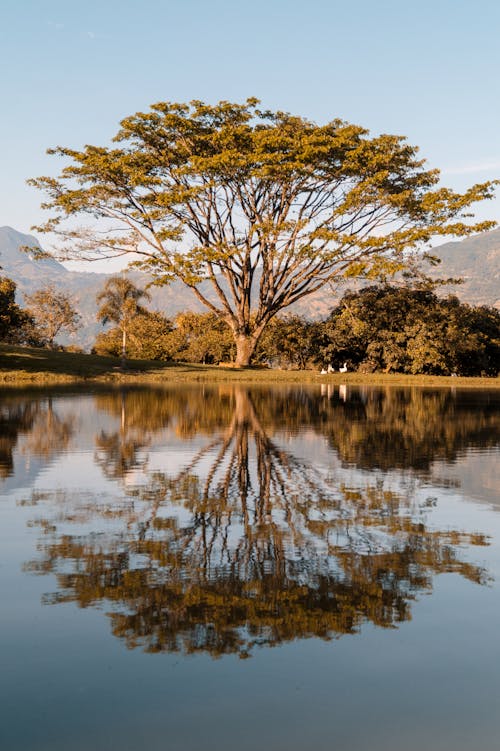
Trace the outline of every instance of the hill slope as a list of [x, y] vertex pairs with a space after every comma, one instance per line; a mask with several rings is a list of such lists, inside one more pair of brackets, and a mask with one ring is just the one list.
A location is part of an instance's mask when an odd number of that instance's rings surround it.
[[455, 287], [446, 287], [447, 292], [455, 294], [463, 301], [475, 305], [488, 305], [500, 308], [500, 229], [476, 235], [459, 242], [450, 242], [436, 248], [436, 255], [441, 259], [441, 263], [434, 273], [438, 277], [456, 277], [464, 279], [464, 283]]

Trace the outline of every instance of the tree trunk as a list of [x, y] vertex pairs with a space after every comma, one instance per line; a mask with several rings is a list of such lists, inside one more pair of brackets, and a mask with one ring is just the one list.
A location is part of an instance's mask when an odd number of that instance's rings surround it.
[[126, 329], [122, 329], [122, 349], [121, 362], [122, 368], [124, 368], [126, 360], [126, 346], [127, 336]]
[[236, 349], [236, 356], [235, 365], [238, 367], [246, 367], [250, 365], [251, 358], [255, 350], [259, 337], [254, 334], [252, 335], [235, 335]]

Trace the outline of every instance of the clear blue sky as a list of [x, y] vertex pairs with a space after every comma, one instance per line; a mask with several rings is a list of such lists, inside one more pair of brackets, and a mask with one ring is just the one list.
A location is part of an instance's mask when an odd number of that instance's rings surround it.
[[[239, 101], [257, 95], [267, 107], [284, 109], [322, 123], [337, 116], [367, 127], [373, 132], [401, 133], [420, 148], [429, 165], [443, 170], [443, 182], [456, 189], [500, 175], [500, 2], [496, 0], [364, 0], [340, 2], [336, 0], [254, 0], [250, 2], [219, 0], [0, 0], [1, 118], [0, 225], [9, 224], [24, 232], [42, 219], [39, 193], [25, 185], [27, 177], [58, 172], [57, 159], [45, 155], [46, 148], [57, 144], [80, 147], [85, 143], [106, 144], [115, 133], [120, 119], [159, 100], [188, 101], [195, 98], [213, 102], [223, 99]], [[499, 198], [478, 210], [478, 215], [500, 220]]]

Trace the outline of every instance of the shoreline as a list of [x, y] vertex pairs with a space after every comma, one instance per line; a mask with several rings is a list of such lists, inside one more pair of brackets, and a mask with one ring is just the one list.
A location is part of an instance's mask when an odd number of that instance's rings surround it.
[[244, 383], [250, 385], [328, 385], [425, 387], [500, 389], [500, 377], [474, 377], [394, 374], [376, 373], [371, 374], [351, 373], [335, 373], [323, 375], [313, 370], [279, 370], [255, 367], [243, 368], [232, 368], [227, 366], [190, 364], [186, 363], [161, 363], [157, 361], [128, 361], [126, 370], [122, 370], [117, 359], [86, 354], [53, 351], [7, 345], [3, 344], [0, 348], [0, 388], [18, 388], [38, 386], [79, 385], [153, 385], [157, 386], [186, 383]]

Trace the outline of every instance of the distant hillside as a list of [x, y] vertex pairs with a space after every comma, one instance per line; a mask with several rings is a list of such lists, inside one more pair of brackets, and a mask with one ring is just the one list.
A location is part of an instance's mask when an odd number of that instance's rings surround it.
[[446, 287], [446, 292], [455, 294], [462, 300], [474, 305], [487, 305], [500, 308], [500, 229], [476, 235], [459, 242], [450, 242], [436, 248], [436, 254], [441, 259], [441, 263], [434, 273], [436, 277], [456, 277], [464, 279], [464, 283], [455, 287]]
[[[19, 232], [9, 227], [0, 227], [0, 274], [12, 278], [18, 286], [19, 303], [23, 304], [24, 296], [50, 283], [70, 294], [82, 317], [83, 324], [77, 334], [67, 340], [89, 348], [102, 328], [96, 321], [96, 295], [110, 275], [102, 273], [68, 271], [61, 263], [49, 258], [37, 260], [31, 254], [19, 250], [23, 246], [40, 247], [36, 238]], [[475, 305], [482, 304], [500, 306], [500, 230], [495, 230], [458, 242], [447, 243], [434, 250], [443, 262], [433, 273], [438, 277], [464, 277], [465, 283], [456, 287], [445, 287], [444, 293], [455, 293], [464, 301]], [[174, 283], [167, 287], [150, 289], [152, 300], [149, 307], [160, 311], [170, 317], [183, 310], [201, 311], [205, 310], [196, 297], [180, 283]], [[312, 319], [324, 318], [347, 287], [347, 283], [338, 289], [328, 287], [306, 298], [287, 310], [298, 313]], [[128, 274], [138, 286], [145, 286], [151, 279], [146, 275], [136, 271]], [[209, 285], [201, 285], [205, 294], [211, 295]]]

